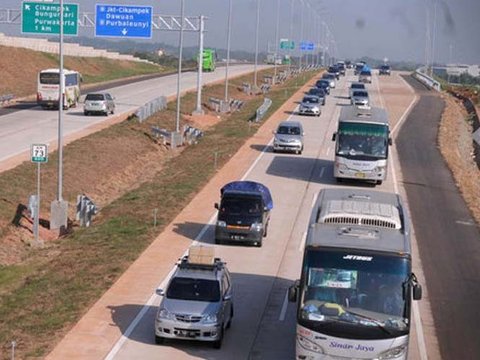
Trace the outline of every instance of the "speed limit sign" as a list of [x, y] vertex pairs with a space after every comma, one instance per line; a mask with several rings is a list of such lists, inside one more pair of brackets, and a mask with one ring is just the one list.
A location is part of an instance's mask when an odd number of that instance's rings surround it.
[[48, 160], [48, 145], [46, 144], [32, 144], [31, 147], [31, 161], [35, 163], [46, 163]]

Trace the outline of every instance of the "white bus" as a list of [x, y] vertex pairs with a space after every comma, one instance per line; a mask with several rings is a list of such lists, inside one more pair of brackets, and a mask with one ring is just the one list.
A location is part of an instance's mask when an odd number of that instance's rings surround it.
[[412, 301], [421, 299], [422, 290], [412, 270], [409, 217], [398, 194], [353, 189], [324, 189], [320, 193], [313, 209], [309, 224], [300, 279], [289, 290], [289, 301], [297, 301], [296, 360], [334, 359], [407, 359], [411, 321], [410, 316]]
[[386, 177], [387, 173], [388, 146], [392, 144], [392, 140], [389, 136], [390, 132], [388, 119], [386, 111], [380, 108], [368, 107], [347, 106], [342, 108], [338, 124], [337, 132], [333, 134], [332, 140], [336, 141], [334, 167], [334, 176], [339, 182], [343, 179], [355, 179], [372, 181], [380, 185]]
[[[59, 94], [60, 80], [59, 69], [47, 69], [39, 72], [37, 84], [37, 103], [44, 108], [58, 108], [59, 104]], [[64, 98], [64, 107], [65, 109], [76, 106], [80, 97], [80, 88], [81, 76], [79, 72], [68, 70], [63, 70]]]

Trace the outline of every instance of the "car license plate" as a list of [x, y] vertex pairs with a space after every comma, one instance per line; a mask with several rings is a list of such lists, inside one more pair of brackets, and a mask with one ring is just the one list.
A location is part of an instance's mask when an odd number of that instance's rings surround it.
[[355, 177], [360, 178], [365, 178], [365, 173], [359, 172], [358, 171], [355, 175]]
[[179, 329], [178, 334], [183, 337], [188, 337], [192, 338], [196, 337], [195, 331], [184, 330], [180, 330]]
[[231, 236], [233, 240], [242, 240], [244, 237], [245, 236], [237, 235], [233, 235]]

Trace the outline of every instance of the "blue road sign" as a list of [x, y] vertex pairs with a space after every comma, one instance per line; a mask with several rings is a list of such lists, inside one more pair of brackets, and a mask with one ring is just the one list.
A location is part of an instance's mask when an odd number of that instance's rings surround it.
[[127, 38], [131, 37], [136, 38], [151, 38], [152, 34], [152, 6], [146, 6], [114, 5], [100, 4], [96, 4], [96, 13], [95, 36], [116, 37]]
[[309, 51], [314, 50], [314, 44], [313, 42], [303, 41], [300, 44], [300, 50], [305, 51]]

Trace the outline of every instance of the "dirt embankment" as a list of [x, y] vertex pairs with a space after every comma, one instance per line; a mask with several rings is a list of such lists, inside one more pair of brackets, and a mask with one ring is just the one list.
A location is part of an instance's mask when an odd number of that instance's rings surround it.
[[[14, 94], [16, 98], [19, 98], [35, 94], [37, 90], [37, 75], [40, 70], [51, 68], [58, 68], [58, 59], [57, 55], [19, 48], [0, 46], [0, 52], [3, 56], [0, 57], [0, 95], [10, 94]], [[137, 75], [141, 75], [161, 72], [164, 68], [145, 63], [121, 60], [114, 60], [103, 58], [96, 58], [76, 57], [64, 56], [64, 68], [78, 71], [82, 74], [86, 83], [100, 82]]]
[[469, 117], [460, 100], [456, 99], [452, 96], [448, 95], [443, 95], [446, 102], [445, 110], [443, 114], [438, 137], [441, 152], [453, 174], [456, 183], [473, 215], [477, 223], [480, 224], [480, 171], [477, 166], [474, 157], [474, 153], [472, 141], [472, 124], [468, 121]]

